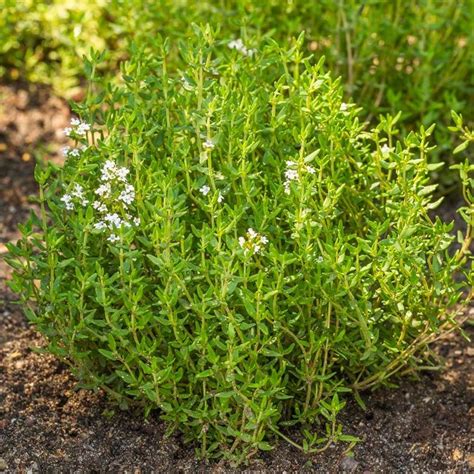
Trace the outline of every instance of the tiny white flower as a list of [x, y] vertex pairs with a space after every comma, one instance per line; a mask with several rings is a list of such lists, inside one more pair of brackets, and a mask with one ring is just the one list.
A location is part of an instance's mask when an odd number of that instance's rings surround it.
[[139, 224], [140, 226], [140, 222], [141, 222], [139, 217], [135, 217], [133, 220], [134, 225], [138, 226]]
[[102, 213], [107, 212], [107, 206], [99, 201], [94, 201], [92, 205], [94, 209], [95, 209]]
[[200, 189], [199, 191], [205, 196], [210, 192], [210, 187], [206, 185], [203, 185]]
[[84, 200], [83, 190], [82, 186], [76, 183], [74, 186], [73, 190], [71, 193], [71, 195], [79, 199]]
[[118, 235], [112, 234], [106, 239], [112, 243], [114, 243], [120, 240], [120, 237], [116, 236]]
[[220, 192], [217, 199], [218, 204], [219, 203], [222, 203], [224, 201], [224, 197]]
[[109, 214], [111, 213], [104, 215], [104, 220], [108, 222], [109, 224], [109, 226], [119, 227], [122, 225], [123, 221], [117, 213], [115, 213]]
[[77, 135], [81, 136], [85, 136], [87, 131], [91, 130], [90, 129], [90, 125], [86, 123], [82, 122], [81, 122], [77, 128], [76, 131]]
[[64, 203], [66, 209], [68, 210], [72, 210], [74, 209], [74, 205], [72, 201], [72, 196], [69, 194], [64, 194], [60, 200]]
[[235, 40], [231, 40], [228, 44], [229, 49], [234, 49], [238, 51], [245, 56], [247, 56], [251, 57], [256, 54], [257, 50], [255, 49], [248, 49], [244, 44], [241, 38]]
[[232, 40], [228, 43], [228, 47], [231, 49], [235, 49], [240, 51], [245, 47], [242, 40], [240, 38], [236, 40]]
[[101, 173], [101, 180], [104, 181], [109, 181], [115, 178], [117, 170], [116, 163], [111, 160], [106, 160], [102, 168]]
[[81, 149], [73, 148], [71, 148], [68, 146], [62, 148], [62, 152], [65, 157], [79, 157]]
[[133, 185], [127, 184], [124, 190], [120, 193], [119, 198], [127, 207], [129, 205], [134, 201], [135, 197], [135, 191]]
[[240, 247], [244, 249], [244, 253], [247, 254], [250, 252], [254, 254], [262, 253], [263, 246], [267, 244], [268, 240], [266, 236], [259, 234], [250, 227], [247, 231], [247, 239], [242, 236], [238, 239]]
[[72, 118], [71, 121], [71, 127], [68, 127], [64, 129], [65, 135], [70, 136], [74, 131], [77, 135], [81, 136], [85, 136], [87, 131], [91, 129], [90, 125], [84, 122], [77, 118]]
[[298, 170], [288, 169], [285, 171], [285, 176], [289, 181], [293, 180], [297, 180], [299, 179]]
[[386, 144], [384, 144], [381, 148], [381, 152], [383, 156], [388, 156], [390, 152], [394, 151], [392, 150], [394, 149], [390, 147]]
[[306, 170], [308, 173], [313, 174], [315, 173], [315, 169], [311, 166], [306, 166]]
[[210, 139], [205, 139], [207, 140], [203, 143], [203, 147], [206, 149], [213, 149], [215, 146], [214, 142]]
[[100, 221], [94, 224], [94, 228], [97, 230], [104, 230], [107, 226], [104, 221]]
[[347, 104], [344, 102], [342, 102], [340, 106], [340, 110], [342, 111], [346, 111], [348, 108], [348, 104]]

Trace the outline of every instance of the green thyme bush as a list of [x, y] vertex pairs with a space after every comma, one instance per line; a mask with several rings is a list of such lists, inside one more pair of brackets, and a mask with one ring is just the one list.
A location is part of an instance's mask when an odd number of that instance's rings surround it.
[[[473, 0], [416, 1], [406, 2], [383, 1], [371, 2], [322, 0], [310, 2], [303, 0], [282, 1], [228, 0], [219, 1], [131, 0], [90, 0], [78, 2], [60, 0], [34, 1], [4, 0], [5, 4], [0, 10], [0, 75], [20, 74], [30, 80], [52, 84], [58, 92], [69, 98], [78, 92], [77, 86], [82, 75], [81, 57], [91, 48], [108, 50], [108, 61], [104, 66], [113, 77], [131, 42], [148, 44], [152, 50], [154, 38], [159, 34], [172, 39], [172, 45], [192, 35], [191, 22], [220, 26], [223, 37], [231, 41], [240, 37], [253, 48], [258, 46], [263, 37], [270, 36], [288, 47], [293, 38], [305, 30], [305, 47], [315, 53], [315, 61], [324, 54], [328, 67], [335, 76], [342, 75], [346, 100], [351, 98], [364, 107], [369, 118], [375, 121], [380, 113], [404, 113], [399, 125], [405, 135], [422, 123], [426, 127], [437, 122], [434, 134], [439, 147], [430, 154], [432, 162], [452, 163], [453, 136], [448, 130], [451, 109], [460, 112], [467, 106], [473, 94], [472, 80], [474, 64], [468, 43], [472, 38]], [[446, 166], [442, 173], [435, 173], [444, 193], [457, 186], [457, 175]], [[181, 66], [177, 54], [170, 54], [168, 66], [171, 70]], [[465, 110], [465, 120], [471, 125], [474, 119], [471, 111]]]
[[[102, 388], [122, 406], [139, 405], [147, 413], [156, 408], [171, 430], [177, 429], [199, 444], [199, 455], [242, 460], [257, 451], [271, 449], [278, 435], [298, 444], [284, 433], [289, 425], [302, 427], [304, 451], [318, 453], [334, 441], [356, 441], [337, 423], [344, 397], [389, 382], [397, 374], [413, 371], [429, 362], [428, 344], [444, 331], [454, 328], [468, 282], [454, 278], [463, 272], [472, 279], [468, 265], [470, 233], [461, 251], [452, 251], [451, 225], [429, 217], [435, 203], [428, 173], [438, 166], [427, 163], [432, 128], [409, 134], [402, 142], [395, 140], [397, 117], [386, 116], [369, 132], [359, 120], [359, 107], [343, 102], [341, 85], [304, 54], [302, 38], [288, 51], [269, 40], [254, 52], [241, 43], [218, 42], [208, 28], [180, 47], [181, 71], [168, 72], [169, 42], [157, 42], [155, 55], [136, 49], [123, 68], [123, 85], [110, 85], [102, 95], [94, 94], [96, 64], [87, 64], [91, 82], [89, 96], [66, 133], [77, 141], [63, 168], [38, 168], [41, 214], [22, 227], [23, 237], [11, 250], [10, 262], [16, 271], [11, 286], [23, 299], [29, 319], [48, 340], [47, 350], [67, 362], [84, 387]], [[462, 212], [472, 222], [472, 202]]]

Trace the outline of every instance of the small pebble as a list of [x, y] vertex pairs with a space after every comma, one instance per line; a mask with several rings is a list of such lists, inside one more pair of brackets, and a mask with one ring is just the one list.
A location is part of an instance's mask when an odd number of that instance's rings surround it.
[[31, 427], [35, 425], [35, 421], [33, 417], [28, 417], [27, 419], [26, 417], [25, 424], [26, 426]]
[[341, 469], [347, 471], [352, 472], [357, 468], [359, 464], [354, 458], [349, 456], [345, 456], [342, 460], [340, 465]]
[[33, 474], [39, 471], [37, 462], [33, 462], [30, 467], [26, 472], [28, 474]]

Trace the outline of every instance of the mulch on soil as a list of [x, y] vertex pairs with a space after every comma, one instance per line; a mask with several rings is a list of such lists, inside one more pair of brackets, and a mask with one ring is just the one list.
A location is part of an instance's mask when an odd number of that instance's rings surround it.
[[[48, 355], [40, 354], [32, 350], [45, 344], [43, 338], [30, 328], [15, 301], [15, 296], [4, 286], [10, 272], [1, 257], [5, 250], [4, 243], [18, 238], [17, 226], [27, 215], [31, 206], [27, 196], [37, 192], [33, 177], [34, 153], [42, 148], [55, 159], [59, 159], [58, 150], [66, 141], [60, 131], [69, 122], [69, 109], [63, 101], [53, 97], [44, 89], [29, 90], [25, 87], [0, 86], [1, 107], [0, 112], [0, 468], [9, 472], [192, 472], [226, 472], [231, 468], [224, 464], [207, 464], [196, 459], [192, 446], [185, 445], [180, 435], [165, 436], [165, 426], [154, 413], [145, 423], [140, 413], [114, 411], [103, 394], [76, 388], [76, 381], [64, 365]], [[251, 460], [246, 469], [253, 472], [458, 472], [474, 471], [474, 456], [470, 439], [473, 401], [474, 348], [459, 334], [450, 334], [435, 344], [435, 350], [446, 362], [445, 371], [422, 373], [418, 381], [404, 379], [396, 390], [383, 389], [365, 396], [367, 412], [350, 400], [340, 419], [347, 433], [356, 435], [365, 440], [353, 449], [352, 457], [344, 454], [344, 445], [335, 446], [318, 456], [306, 456], [285, 442], [280, 442], [274, 450]], [[465, 324], [465, 331], [473, 337], [473, 327]]]

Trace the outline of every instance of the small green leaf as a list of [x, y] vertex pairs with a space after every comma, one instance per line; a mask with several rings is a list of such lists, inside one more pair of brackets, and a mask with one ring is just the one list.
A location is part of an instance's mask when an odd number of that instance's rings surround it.
[[208, 369], [196, 374], [196, 378], [206, 378], [212, 375], [213, 375], [213, 369]]
[[468, 148], [469, 144], [469, 141], [467, 140], [465, 141], [459, 145], [453, 150], [453, 154], [457, 154], [463, 151]]
[[98, 349], [98, 350], [102, 355], [111, 360], [116, 360], [114, 353], [108, 350], [102, 349]]

